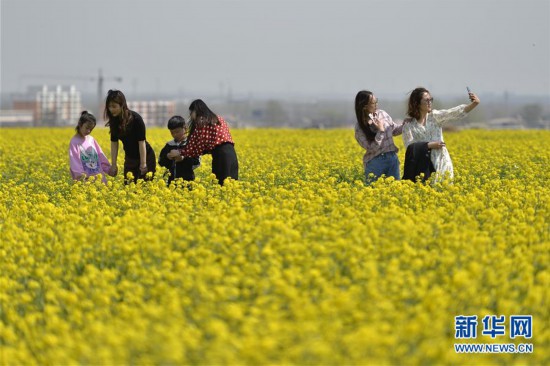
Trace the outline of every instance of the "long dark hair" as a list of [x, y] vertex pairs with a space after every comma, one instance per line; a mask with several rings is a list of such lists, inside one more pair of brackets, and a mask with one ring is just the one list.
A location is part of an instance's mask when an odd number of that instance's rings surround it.
[[80, 135], [80, 127], [81, 127], [86, 123], [92, 123], [94, 128], [96, 125], [96, 118], [92, 114], [87, 111], [82, 111], [76, 127], [75, 128], [76, 132]]
[[196, 99], [190, 104], [189, 109], [190, 114], [195, 111], [195, 119], [191, 121], [190, 128], [189, 136], [191, 136], [196, 128], [199, 127], [219, 125], [220, 123], [217, 115], [206, 105], [204, 101], [200, 99]]
[[418, 120], [420, 119], [420, 106], [423, 95], [425, 93], [431, 94], [426, 88], [422, 87], [418, 87], [412, 91], [409, 98], [408, 105], [407, 115]]
[[[108, 121], [106, 124], [110, 129], [111, 134], [114, 129], [118, 129], [119, 134], [124, 134], [128, 125], [132, 119], [132, 115], [129, 110], [127, 104], [126, 98], [122, 92], [118, 90], [113, 89], [108, 91], [105, 103], [104, 115], [104, 119]], [[111, 102], [115, 103], [121, 106], [122, 110], [120, 117], [114, 117], [109, 110], [108, 107]]]
[[358, 124], [361, 129], [365, 135], [368, 141], [373, 141], [376, 135], [376, 133], [371, 130], [368, 124], [370, 118], [366, 112], [365, 108], [370, 101], [373, 97], [373, 93], [365, 90], [360, 90], [357, 94], [355, 98], [355, 111]]

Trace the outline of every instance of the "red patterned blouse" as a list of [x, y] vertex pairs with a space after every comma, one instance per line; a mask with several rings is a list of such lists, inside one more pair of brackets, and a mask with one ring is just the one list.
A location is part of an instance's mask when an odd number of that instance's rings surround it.
[[220, 116], [218, 116], [219, 125], [210, 126], [212, 125], [197, 126], [191, 135], [189, 136], [187, 144], [180, 150], [181, 155], [185, 157], [198, 157], [204, 154], [209, 153], [217, 146], [225, 142], [234, 143], [230, 134], [228, 126], [224, 119]]

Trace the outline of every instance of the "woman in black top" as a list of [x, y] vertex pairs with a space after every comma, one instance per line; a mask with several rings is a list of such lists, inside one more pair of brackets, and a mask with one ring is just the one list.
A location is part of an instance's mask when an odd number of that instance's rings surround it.
[[136, 183], [138, 178], [145, 179], [148, 172], [156, 172], [156, 158], [153, 150], [146, 140], [146, 130], [144, 122], [141, 116], [137, 113], [128, 109], [126, 99], [123, 93], [117, 90], [109, 90], [106, 98], [104, 116], [110, 129], [111, 149], [111, 156], [112, 162], [110, 175], [114, 176], [118, 173], [117, 160], [119, 145], [118, 140], [122, 141], [125, 153], [124, 170], [125, 183], [129, 183], [126, 176], [130, 171], [133, 175], [133, 181]]

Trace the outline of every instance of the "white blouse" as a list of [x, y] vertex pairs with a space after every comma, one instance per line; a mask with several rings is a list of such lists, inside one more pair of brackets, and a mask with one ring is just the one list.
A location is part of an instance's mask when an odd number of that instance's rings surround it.
[[[442, 127], [444, 124], [464, 118], [467, 114], [464, 110], [467, 105], [464, 104], [447, 110], [434, 110], [427, 115], [425, 126], [423, 126], [414, 118], [410, 121], [404, 123], [403, 131], [402, 135], [405, 149], [412, 143], [420, 142], [443, 141]], [[452, 162], [448, 151], [445, 146], [440, 149], [431, 149], [431, 159], [437, 174], [436, 180], [440, 180], [444, 176], [448, 174], [451, 179], [454, 175]]]

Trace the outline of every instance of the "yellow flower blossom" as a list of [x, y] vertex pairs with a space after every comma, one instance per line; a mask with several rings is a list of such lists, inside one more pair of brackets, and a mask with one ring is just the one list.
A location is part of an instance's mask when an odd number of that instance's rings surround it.
[[[383, 178], [369, 187], [363, 183], [362, 153], [350, 130], [233, 130], [240, 166], [240, 179], [220, 187], [211, 172], [211, 156], [204, 156], [193, 183], [179, 180], [167, 188], [160, 168], [150, 182], [125, 185], [122, 173], [103, 184], [99, 180], [73, 183], [68, 170], [67, 144], [74, 131], [70, 129], [2, 129], [0, 140], [0, 365], [81, 364], [546, 364], [550, 357], [548, 304], [550, 300], [550, 211], [548, 131], [466, 131], [445, 135], [455, 166], [455, 179], [431, 185]], [[454, 317], [465, 314], [482, 316], [524, 314], [534, 316], [533, 354], [458, 355], [454, 351]], [[148, 140], [157, 152], [169, 137], [164, 129], [148, 129]], [[109, 157], [109, 131], [97, 127], [93, 134]], [[402, 165], [405, 154], [400, 139], [396, 139]], [[29, 140], [42, 142], [31, 149], [21, 149]], [[123, 159], [119, 159], [119, 172], [123, 171]]]

